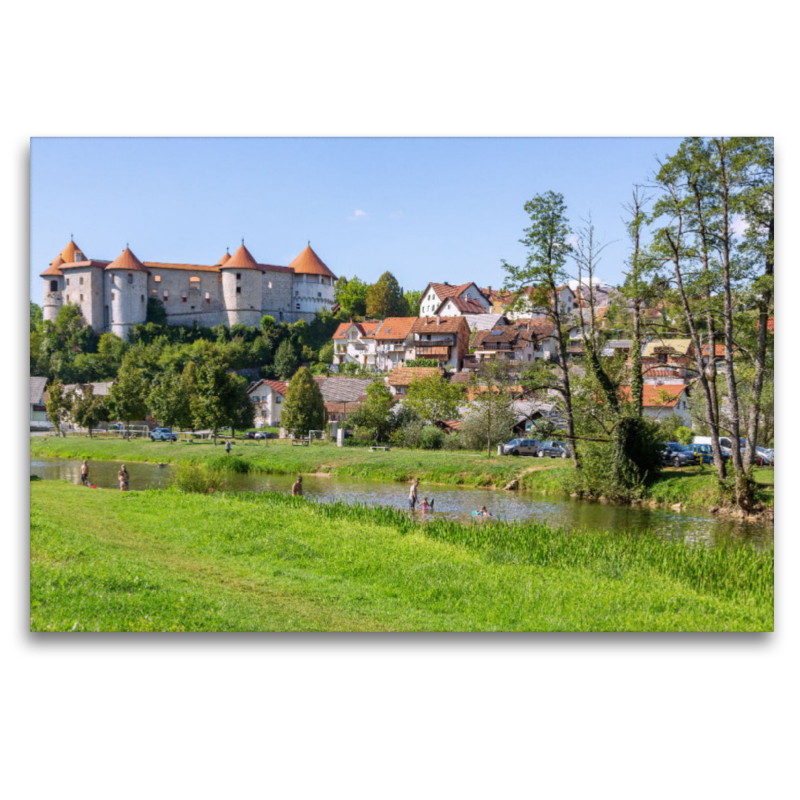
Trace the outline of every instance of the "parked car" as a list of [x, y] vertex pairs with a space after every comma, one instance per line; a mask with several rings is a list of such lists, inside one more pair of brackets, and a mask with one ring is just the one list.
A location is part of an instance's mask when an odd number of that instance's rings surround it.
[[543, 457], [548, 456], [552, 458], [562, 458], [566, 459], [569, 455], [569, 450], [566, 444], [557, 440], [549, 440], [540, 443], [537, 454], [538, 457]]
[[168, 441], [171, 439], [176, 442], [178, 438], [177, 433], [172, 432], [170, 428], [164, 427], [153, 429], [150, 434], [151, 441]]
[[529, 455], [533, 456], [537, 455], [539, 445], [539, 441], [535, 439], [526, 439], [516, 438], [503, 445], [503, 453], [506, 455], [520, 456], [518, 455]]
[[760, 446], [755, 446], [755, 463], [760, 466], [774, 466], [774, 451]]
[[673, 465], [671, 466], [679, 467], [698, 464], [700, 460], [691, 447], [675, 442], [668, 442], [664, 444], [663, 459], [664, 464]]
[[711, 444], [694, 444], [687, 446], [691, 448], [702, 464], [714, 464], [713, 452]]

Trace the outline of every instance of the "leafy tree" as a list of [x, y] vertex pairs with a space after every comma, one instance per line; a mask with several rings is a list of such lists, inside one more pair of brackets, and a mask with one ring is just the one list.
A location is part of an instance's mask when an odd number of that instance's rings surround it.
[[325, 364], [332, 364], [334, 357], [334, 344], [332, 340], [321, 347], [319, 351], [319, 361]]
[[112, 379], [117, 375], [123, 359], [129, 348], [129, 344], [120, 337], [112, 333], [105, 333], [100, 336], [97, 347], [98, 363], [98, 369], [101, 374], [100, 380], [107, 380]]
[[326, 415], [323, 398], [320, 389], [307, 367], [300, 367], [289, 383], [281, 414], [281, 423], [283, 427], [297, 435], [305, 435], [311, 430], [324, 430], [326, 421]]
[[462, 384], [451, 383], [438, 374], [414, 379], [408, 388], [407, 395], [404, 404], [415, 410], [422, 419], [430, 423], [434, 423], [446, 420], [454, 420], [460, 417], [459, 408], [464, 402], [464, 388]]
[[214, 358], [205, 361], [196, 367], [196, 375], [197, 391], [191, 402], [192, 413], [196, 427], [212, 429], [215, 446], [219, 428], [236, 425], [241, 419], [241, 388], [243, 380], [240, 376], [228, 372], [222, 360]]
[[288, 380], [296, 371], [299, 364], [299, 360], [294, 346], [289, 340], [285, 340], [279, 345], [274, 362], [275, 370], [281, 380]]
[[360, 408], [350, 414], [348, 418], [348, 424], [354, 427], [369, 430], [376, 443], [387, 440], [389, 434], [395, 426], [392, 410], [393, 397], [389, 389], [385, 387], [382, 380], [376, 380], [367, 389], [367, 399]]
[[71, 410], [71, 417], [79, 427], [87, 429], [91, 438], [93, 429], [101, 422], [109, 420], [109, 409], [103, 397], [94, 394], [93, 386], [89, 383], [72, 393]]
[[369, 287], [366, 298], [366, 313], [371, 318], [381, 319], [387, 317], [404, 315], [407, 307], [400, 287], [395, 277], [387, 270], [376, 283]]
[[572, 445], [570, 449], [575, 467], [579, 466], [577, 449], [574, 445], [575, 428], [567, 349], [568, 337], [565, 329], [568, 322], [558, 300], [557, 288], [567, 282], [566, 260], [572, 249], [566, 240], [571, 231], [566, 216], [566, 206], [563, 196], [551, 191], [536, 196], [524, 205], [532, 224], [524, 230], [525, 235], [520, 241], [529, 251], [524, 267], [513, 266], [503, 261], [503, 267], [506, 271], [505, 289], [514, 293], [518, 298], [515, 304], [519, 307], [529, 301], [522, 289], [533, 286], [529, 300], [533, 307], [543, 309], [542, 315], [554, 322], [558, 353], [558, 361], [552, 367], [542, 384], [532, 388], [553, 389], [562, 395], [567, 426], [567, 435]]
[[43, 311], [41, 307], [30, 301], [30, 331], [33, 332], [41, 329], [43, 320]]
[[261, 317], [260, 326], [262, 333], [270, 333], [275, 327], [275, 318], [270, 315], [265, 315]]
[[167, 325], [167, 315], [162, 301], [154, 297], [149, 297], [147, 301], [146, 319], [146, 323], [152, 323], [156, 325]]
[[116, 381], [112, 384], [108, 397], [108, 403], [109, 411], [119, 419], [125, 422], [126, 430], [126, 437], [131, 420], [143, 420], [148, 412], [147, 400], [149, 391], [145, 373], [137, 363], [135, 356], [132, 351], [125, 356]]
[[367, 297], [370, 286], [355, 276], [351, 279], [339, 278], [334, 286], [334, 297], [341, 307], [340, 314], [346, 319], [352, 317], [363, 318], [367, 312]]
[[[191, 400], [192, 396], [184, 391], [183, 375], [179, 373], [167, 372], [158, 381], [153, 384], [149, 395], [148, 402], [153, 415], [163, 424], [170, 428], [182, 428], [189, 427], [192, 423]], [[171, 436], [168, 441], [172, 442]]]
[[492, 360], [481, 364], [479, 370], [471, 375], [470, 387], [473, 397], [470, 410], [466, 415], [461, 427], [461, 433], [473, 447], [478, 439], [486, 443], [487, 456], [491, 456], [492, 446], [507, 439], [515, 422], [512, 396], [509, 390], [511, 383], [511, 374], [508, 366], [505, 362]]
[[403, 316], [418, 316], [422, 295], [422, 290], [409, 290], [404, 293], [403, 297], [405, 302], [405, 306]]
[[72, 399], [70, 394], [66, 392], [63, 384], [60, 380], [56, 379], [49, 384], [47, 388], [47, 399], [45, 404], [47, 416], [61, 435], [62, 436], [67, 436], [62, 429], [63, 424], [69, 416], [71, 409], [71, 403]]

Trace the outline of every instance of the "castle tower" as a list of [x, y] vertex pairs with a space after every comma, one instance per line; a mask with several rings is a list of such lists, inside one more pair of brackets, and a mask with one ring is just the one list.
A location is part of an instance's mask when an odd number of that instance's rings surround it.
[[[61, 303], [57, 303], [56, 293], [49, 291], [55, 285], [56, 275], [47, 276], [48, 283], [46, 287], [45, 302], [51, 306], [48, 312], [54, 320], [62, 304], [68, 303], [78, 305], [87, 324], [96, 330], [102, 328], [102, 271], [107, 262], [100, 262], [89, 259], [72, 239], [50, 266], [52, 270], [62, 273], [59, 282]], [[53, 294], [54, 298], [47, 300], [47, 294]]]
[[309, 244], [289, 266], [294, 272], [292, 303], [292, 309], [295, 319], [304, 319], [309, 322], [313, 320], [315, 315], [324, 309], [330, 311], [334, 304], [334, 284], [337, 278], [313, 250]]
[[65, 263], [60, 254], [50, 263], [49, 268], [40, 275], [44, 280], [43, 319], [54, 322], [62, 305], [62, 295], [64, 287], [64, 278], [60, 267]]
[[104, 295], [104, 325], [100, 329], [111, 332], [127, 340], [131, 325], [145, 323], [147, 312], [147, 283], [149, 272], [127, 246], [119, 257], [105, 267], [104, 274], [105, 291]]
[[261, 323], [262, 274], [255, 259], [242, 242], [237, 251], [220, 265], [222, 280], [224, 305], [228, 326], [239, 324], [256, 327]]

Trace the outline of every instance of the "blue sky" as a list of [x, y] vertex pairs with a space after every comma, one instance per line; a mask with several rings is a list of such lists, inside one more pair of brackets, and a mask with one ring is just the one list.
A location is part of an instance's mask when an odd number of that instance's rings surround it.
[[527, 222], [523, 204], [534, 195], [551, 189], [564, 194], [573, 228], [591, 211], [600, 238], [613, 242], [604, 253], [599, 275], [613, 284], [620, 280], [628, 246], [622, 219], [633, 185], [645, 181], [656, 165], [655, 159], [675, 152], [679, 138], [393, 139], [35, 138], [31, 145], [31, 300], [42, 303], [41, 273], [69, 240], [71, 232], [88, 257], [113, 260], [127, 244], [144, 261], [214, 264], [229, 246], [232, 253], [243, 238], [259, 262], [287, 265], [310, 240], [317, 253], [337, 275], [356, 276], [371, 282], [389, 269], [405, 289], [422, 289], [431, 280], [502, 286], [501, 259], [520, 264], [526, 254], [518, 241]]

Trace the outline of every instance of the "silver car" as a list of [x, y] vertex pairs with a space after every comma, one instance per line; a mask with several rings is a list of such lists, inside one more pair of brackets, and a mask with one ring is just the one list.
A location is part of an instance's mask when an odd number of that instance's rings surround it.
[[534, 439], [525, 439], [517, 438], [512, 440], [503, 446], [503, 451], [505, 455], [511, 455], [515, 456], [526, 455], [534, 456], [538, 454], [539, 441]]

